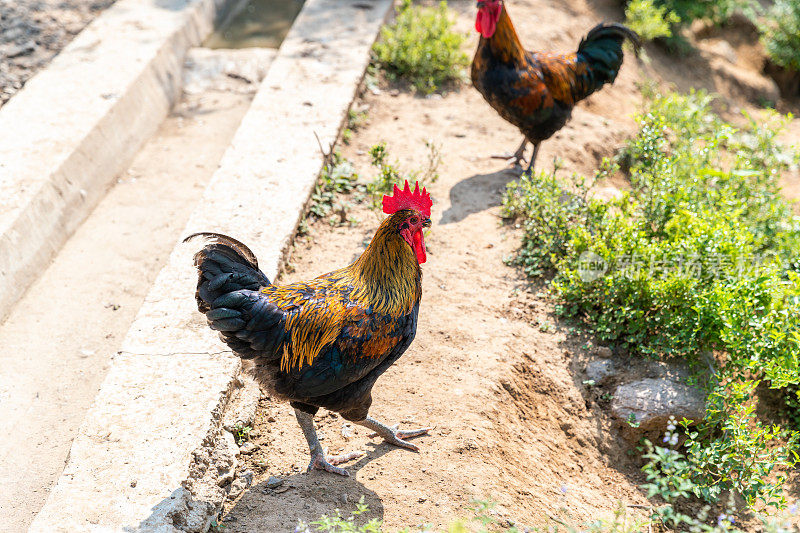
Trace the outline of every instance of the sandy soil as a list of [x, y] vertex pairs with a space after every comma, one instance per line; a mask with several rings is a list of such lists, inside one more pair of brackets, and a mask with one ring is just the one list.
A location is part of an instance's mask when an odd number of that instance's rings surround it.
[[2, 531], [24, 531], [47, 497], [49, 486], [61, 475], [72, 440], [106, 373], [109, 361], [127, 331], [153, 281], [171, 252], [192, 210], [201, 197], [252, 98], [254, 85], [222, 74], [227, 93], [207, 87], [183, 98], [126, 171], [15, 307], [0, 329], [0, 457], [0, 513], [3, 517]]
[[[403, 427], [436, 426], [429, 436], [417, 438], [421, 453], [392, 448], [355, 427], [350, 438], [343, 436], [344, 422], [333, 414], [321, 413], [316, 419], [330, 452], [361, 449], [368, 455], [347, 465], [352, 477], [345, 479], [319, 472], [305, 474], [307, 447], [289, 406], [264, 400], [252, 435], [256, 451], [240, 457], [240, 469], [255, 472], [254, 487], [226, 506], [225, 524], [229, 531], [293, 531], [298, 519], [310, 521], [339, 507], [346, 515], [362, 496], [371, 508], [368, 516], [382, 518], [388, 531], [425, 524], [443, 525], [466, 515], [473, 498], [497, 501], [497, 518], [538, 526], [565, 509], [578, 521], [610, 515], [620, 501], [627, 505], [647, 503], [638, 486], [643, 479], [613, 423], [586, 392], [581, 372], [595, 348], [590, 341], [558, 323], [549, 304], [515, 269], [502, 263], [518, 246], [519, 231], [501, 223], [499, 206], [503, 189], [516, 175], [490, 154], [513, 151], [521, 138], [517, 130], [500, 119], [470, 86], [426, 99], [385, 86], [381, 95], [366, 93], [355, 106], [369, 109], [368, 123], [357, 131], [342, 153], [355, 163], [362, 178], [374, 176], [366, 151], [381, 140], [406, 171], [425, 166], [425, 139], [441, 146], [440, 179], [432, 185], [434, 226], [429, 238], [418, 336], [406, 355], [375, 385], [372, 415]], [[752, 43], [739, 38], [727, 60], [740, 71], [731, 79], [704, 48], [720, 49], [718, 33], [701, 33], [701, 53], [680, 62], [648, 46], [649, 64], [628, 55], [617, 82], [579, 105], [569, 125], [542, 146], [538, 164], [547, 168], [556, 156], [563, 161], [562, 173], [592, 173], [603, 156], [610, 156], [635, 129], [632, 116], [641, 100], [636, 84], [647, 78], [682, 89], [701, 86], [726, 95], [723, 112], [732, 117], [744, 108], [757, 113], [760, 94], [752, 87], [771, 87], [753, 58]], [[554, 50], [572, 50], [584, 32], [599, 20], [622, 20], [617, 2], [519, 0], [508, 3], [514, 21], [548, 20], [548, 25], [516, 22], [522, 38], [532, 49], [539, 42]], [[310, 234], [297, 240], [290, 262], [279, 283], [306, 279], [349, 263], [361, 252], [381, 217], [361, 204], [351, 210], [359, 225], [333, 227], [323, 220], [312, 224]], [[472, 30], [474, 1], [451, 1], [461, 30]], [[283, 485], [274, 490], [265, 484], [271, 475], [284, 479]], [[786, 176], [786, 184], [796, 186], [800, 177], [795, 173]], [[624, 185], [620, 178], [606, 185], [609, 191]], [[800, 138], [796, 120], [788, 140]], [[477, 39], [472, 33], [467, 47], [473, 51]]]
[[103, 10], [112, 4], [114, 0], [0, 0], [0, 106], [10, 99], [37, 71], [43, 67], [89, 23]]

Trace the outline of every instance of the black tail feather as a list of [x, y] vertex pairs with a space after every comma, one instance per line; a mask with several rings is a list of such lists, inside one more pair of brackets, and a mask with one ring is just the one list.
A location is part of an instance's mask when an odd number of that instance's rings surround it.
[[587, 44], [598, 39], [611, 38], [619, 40], [620, 45], [626, 38], [632, 43], [636, 55], [638, 56], [642, 43], [640, 36], [634, 31], [622, 24], [616, 23], [600, 23], [590, 30], [585, 38], [581, 40], [579, 47], [579, 52]]
[[[198, 270], [198, 279], [196, 297], [198, 308], [201, 312], [206, 313], [220, 306], [219, 302], [235, 291], [246, 290], [257, 291], [271, 283], [266, 275], [260, 271], [256, 257], [248, 247], [239, 241], [223, 234], [205, 232], [191, 235], [183, 240], [186, 242], [199, 236], [210, 240], [194, 257], [194, 263]], [[226, 329], [239, 323], [234, 317], [215, 317], [208, 317], [214, 320], [215, 324]]]
[[226, 245], [234, 250], [242, 256], [248, 263], [251, 267], [257, 270], [259, 269], [257, 259], [254, 253], [244, 244], [232, 237], [223, 234], [212, 232], [197, 232], [186, 237], [182, 242], [186, 243], [195, 238], [200, 237], [210, 239], [212, 243], [218, 243]]

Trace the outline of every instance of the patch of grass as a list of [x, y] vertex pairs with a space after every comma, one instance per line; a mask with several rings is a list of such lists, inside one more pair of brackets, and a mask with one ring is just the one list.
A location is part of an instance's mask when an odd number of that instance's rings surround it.
[[[492, 501], [474, 501], [470, 517], [454, 521], [443, 530], [427, 524], [420, 526], [402, 528], [399, 533], [554, 533], [640, 533], [653, 530], [653, 526], [666, 525], [678, 525], [689, 531], [707, 533], [745, 533], [735, 526], [735, 519], [727, 514], [710, 517], [708, 508], [702, 510], [695, 516], [684, 515], [677, 512], [668, 504], [654, 510], [652, 518], [643, 519], [632, 516], [621, 500], [608, 518], [582, 522], [574, 519], [566, 507], [547, 513], [548, 519], [544, 526], [531, 528], [516, 525], [514, 520], [497, 518]], [[295, 529], [295, 533], [325, 532], [330, 533], [381, 533], [385, 532], [381, 521], [375, 518], [363, 524], [358, 524], [360, 516], [370, 511], [362, 498], [351, 515], [345, 519], [337, 508], [333, 517], [326, 515], [308, 525], [301, 521]], [[795, 531], [784, 515], [762, 517], [763, 531], [771, 533], [787, 533]], [[566, 496], [568, 490], [563, 489]]]
[[800, 72], [800, 3], [795, 0], [777, 0], [767, 13], [766, 20], [759, 25], [762, 33], [761, 39], [771, 59], [777, 64], [785, 68]]
[[446, 82], [459, 80], [464, 77], [464, 70], [470, 60], [461, 48], [466, 36], [453, 31], [446, 2], [442, 1], [436, 8], [429, 8], [413, 5], [411, 0], [404, 0], [399, 7], [395, 22], [382, 28], [380, 38], [373, 48], [374, 59], [386, 72], [390, 77], [402, 77], [408, 79], [415, 88], [427, 94], [439, 90]]
[[368, 110], [356, 110], [352, 108], [348, 110], [348, 121], [346, 126], [342, 133], [342, 140], [345, 144], [349, 144], [352, 138], [353, 132], [357, 131], [366, 124], [368, 114]]
[[661, 5], [656, 5], [653, 0], [630, 0], [625, 10], [626, 25], [639, 34], [642, 39], [647, 40], [672, 36], [672, 26], [680, 22], [680, 17], [665, 6]]
[[[506, 214], [524, 225], [523, 246], [515, 261], [531, 276], [552, 276], [550, 286], [560, 315], [582, 322], [603, 341], [619, 344], [633, 353], [653, 358], [681, 358], [691, 363], [712, 383], [725, 383], [725, 393], [737, 401], [723, 402], [717, 411], [709, 411], [685, 449], [691, 478], [698, 488], [695, 495], [711, 500], [723, 490], [734, 490], [750, 502], [761, 501], [781, 505], [776, 495], [781, 481], [770, 476], [771, 469], [796, 462], [797, 437], [749, 420], [749, 394], [733, 393], [746, 384], [745, 375], [777, 389], [800, 384], [800, 267], [796, 254], [800, 246], [800, 219], [781, 195], [778, 183], [779, 173], [793, 163], [792, 155], [776, 139], [786, 119], [772, 111], [763, 123], [752, 120], [740, 130], [723, 121], [710, 110], [711, 97], [701, 91], [688, 94], [649, 94], [649, 104], [638, 117], [639, 131], [615, 161], [606, 161], [592, 181], [576, 176], [564, 181], [544, 171], [510, 184], [504, 202]], [[630, 175], [631, 190], [607, 202], [590, 197], [595, 181], [616, 170], [618, 164]], [[764, 457], [763, 465], [743, 463], [738, 471], [725, 461], [737, 456]]]
[[247, 425], [242, 422], [237, 422], [232, 429], [232, 433], [234, 437], [237, 444], [241, 446], [245, 442], [251, 440], [249, 435], [253, 428], [251, 426]]
[[[326, 219], [333, 225], [349, 223], [354, 223], [348, 214], [349, 205], [345, 203], [336, 204], [335, 201], [338, 194], [348, 194], [354, 191], [363, 191], [363, 187], [357, 183], [358, 176], [352, 163], [346, 159], [338, 152], [334, 152], [322, 171], [311, 196], [307, 215], [320, 219]], [[303, 232], [303, 224], [301, 223], [300, 233], [307, 233], [307, 227]]]
[[391, 162], [385, 143], [382, 142], [372, 146], [369, 151], [371, 158], [371, 165], [378, 170], [378, 174], [367, 186], [367, 192], [371, 194], [376, 206], [380, 202], [382, 195], [391, 193], [394, 185], [402, 186], [406, 179], [411, 183], [417, 180], [422, 188], [435, 182], [438, 178], [438, 168], [441, 162], [440, 148], [431, 141], [424, 141], [427, 149], [426, 164], [422, 169], [405, 172], [401, 170], [397, 162]]

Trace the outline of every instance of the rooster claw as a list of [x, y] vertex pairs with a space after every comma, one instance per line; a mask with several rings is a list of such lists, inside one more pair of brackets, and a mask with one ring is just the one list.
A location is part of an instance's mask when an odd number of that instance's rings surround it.
[[334, 466], [366, 455], [364, 451], [354, 451], [339, 455], [328, 456], [324, 453], [313, 454], [306, 472], [308, 473], [315, 469], [337, 474], [346, 477], [350, 476], [346, 469]]
[[[414, 451], [418, 451], [419, 447], [412, 443], [408, 442], [403, 439], [411, 438], [429, 433], [434, 427], [421, 428], [410, 430], [398, 430], [399, 425], [387, 426], [377, 423], [377, 425], [368, 425], [367, 427], [376, 430], [369, 437], [382, 437], [388, 443]], [[372, 424], [376, 424], [376, 421], [371, 420]]]

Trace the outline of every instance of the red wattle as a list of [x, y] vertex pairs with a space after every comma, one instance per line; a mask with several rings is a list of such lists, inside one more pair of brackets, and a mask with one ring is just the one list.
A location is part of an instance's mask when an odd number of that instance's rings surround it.
[[413, 234], [412, 241], [412, 246], [418, 259], [418, 263], [422, 264], [426, 262], [426, 253], [423, 233], [421, 229]]
[[498, 3], [497, 5], [489, 6], [483, 8], [478, 11], [475, 27], [478, 32], [485, 38], [491, 38], [494, 34], [496, 30], [496, 26], [502, 9], [502, 4]]

